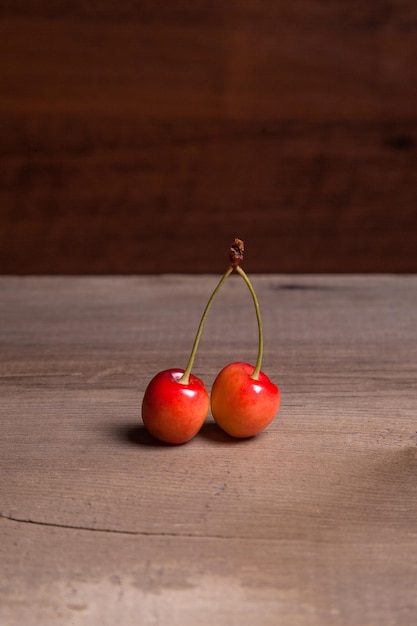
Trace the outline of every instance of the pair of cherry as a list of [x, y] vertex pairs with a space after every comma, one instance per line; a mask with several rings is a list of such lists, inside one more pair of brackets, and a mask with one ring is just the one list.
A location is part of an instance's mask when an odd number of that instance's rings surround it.
[[[164, 442], [172, 444], [182, 444], [193, 438], [202, 427], [210, 408], [214, 419], [225, 432], [234, 437], [243, 438], [254, 436], [266, 428], [274, 418], [280, 404], [280, 393], [278, 388], [261, 370], [263, 350], [263, 340], [262, 325], [257, 297], [249, 278], [239, 265], [243, 257], [243, 241], [236, 239], [230, 250], [230, 264], [209, 299], [200, 322], [186, 369], [167, 369], [157, 374], [150, 382], [145, 392], [142, 405], [142, 418], [144, 425], [151, 435]], [[191, 372], [205, 320], [212, 303], [223, 283], [234, 269], [240, 274], [250, 290], [254, 303], [258, 325], [258, 356], [255, 366], [242, 362], [234, 362], [223, 368], [214, 381], [210, 397], [203, 381]]]

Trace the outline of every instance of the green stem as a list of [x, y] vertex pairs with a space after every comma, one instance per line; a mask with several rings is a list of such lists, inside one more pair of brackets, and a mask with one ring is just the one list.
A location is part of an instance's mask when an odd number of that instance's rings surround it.
[[211, 305], [222, 285], [234, 269], [232, 265], [228, 267], [225, 273], [220, 280], [209, 299], [203, 313], [192, 348], [188, 363], [185, 370], [183, 376], [178, 380], [182, 384], [188, 384], [195, 357], [205, 321]]
[[249, 278], [242, 268], [238, 266], [234, 269], [238, 272], [245, 282], [249, 289], [253, 299], [257, 319], [258, 329], [258, 335], [259, 339], [258, 344], [258, 352], [257, 359], [254, 370], [251, 376], [252, 379], [257, 380], [259, 379], [259, 375], [261, 368], [263, 353], [263, 337], [262, 324], [259, 303], [255, 291]]

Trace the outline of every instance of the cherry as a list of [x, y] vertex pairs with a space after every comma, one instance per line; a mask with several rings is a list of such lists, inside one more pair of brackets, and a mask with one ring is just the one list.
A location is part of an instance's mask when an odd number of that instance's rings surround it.
[[272, 422], [279, 408], [280, 397], [279, 390], [266, 374], [260, 371], [257, 380], [252, 377], [254, 369], [253, 365], [243, 362], [234, 362], [223, 368], [214, 381], [211, 394], [211, 409], [214, 419], [221, 428], [230, 435], [237, 438], [244, 438], [251, 437], [261, 432]]
[[204, 384], [197, 376], [190, 374], [188, 383], [181, 382], [184, 375], [184, 370], [178, 369], [167, 369], [157, 374], [150, 382], [144, 395], [142, 407], [142, 419], [145, 427], [154, 437], [166, 443], [177, 444], [185, 443], [195, 436], [200, 429], [207, 415], [209, 408], [209, 400], [208, 393]]
[[142, 404], [142, 421], [147, 430], [156, 438], [166, 443], [179, 444], [189, 441], [200, 429], [208, 413], [210, 404], [208, 393], [204, 384], [199, 378], [191, 374], [194, 361], [206, 317], [213, 301], [219, 290], [238, 262], [240, 253], [238, 248], [233, 245], [230, 250], [230, 264], [211, 295], [204, 310], [196, 335], [186, 369], [167, 369], [157, 374], [150, 382], [145, 391]]
[[255, 308], [258, 326], [258, 355], [255, 367], [243, 362], [232, 363], [223, 368], [214, 381], [211, 393], [211, 411], [216, 422], [228, 434], [237, 438], [245, 438], [253, 436], [264, 430], [273, 420], [279, 408], [280, 400], [280, 393], [278, 388], [261, 369], [261, 365], [263, 353], [263, 335], [259, 304], [255, 291], [247, 275], [237, 264], [235, 268], [247, 285], [252, 296]]

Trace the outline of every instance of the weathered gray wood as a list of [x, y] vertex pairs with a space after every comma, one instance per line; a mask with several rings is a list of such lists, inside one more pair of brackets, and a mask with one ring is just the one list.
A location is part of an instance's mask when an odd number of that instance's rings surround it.
[[[176, 448], [157, 444], [140, 427], [140, 402], [148, 380], [162, 368], [185, 365], [200, 315], [217, 277], [170, 276], [154, 278], [4, 278], [0, 280], [0, 464], [0, 571], [0, 623], [5, 625], [100, 624], [291, 624], [312, 626], [413, 624], [417, 608], [417, 366], [417, 277], [255, 276], [265, 329], [264, 369], [282, 389], [282, 408], [270, 428], [256, 439], [238, 442], [222, 434], [210, 418], [194, 441]], [[249, 294], [239, 277], [232, 277], [217, 299], [207, 323], [194, 370], [210, 386], [218, 369], [231, 360], [256, 358], [256, 325]]]

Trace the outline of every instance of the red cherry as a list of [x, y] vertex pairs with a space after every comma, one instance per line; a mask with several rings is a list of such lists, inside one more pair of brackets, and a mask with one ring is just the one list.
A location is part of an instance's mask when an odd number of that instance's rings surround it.
[[190, 373], [188, 383], [179, 382], [185, 371], [180, 369], [168, 369], [157, 374], [149, 383], [144, 395], [142, 406], [142, 419], [145, 427], [154, 437], [164, 442], [172, 444], [181, 444], [187, 442], [197, 434], [206, 418], [209, 408], [209, 397], [204, 383], [197, 377]]
[[263, 431], [273, 420], [278, 410], [280, 401], [280, 393], [278, 387], [271, 381], [267, 375], [260, 371], [257, 380], [251, 377], [254, 371], [254, 367], [248, 363], [236, 362], [225, 366], [218, 375], [213, 384], [211, 395], [211, 408], [213, 417], [219, 426], [229, 435], [239, 438], [251, 437]]

